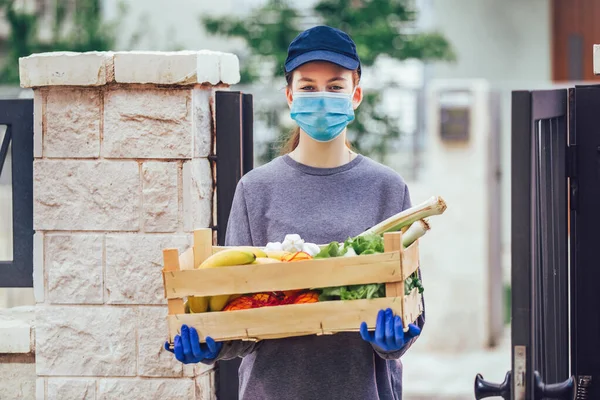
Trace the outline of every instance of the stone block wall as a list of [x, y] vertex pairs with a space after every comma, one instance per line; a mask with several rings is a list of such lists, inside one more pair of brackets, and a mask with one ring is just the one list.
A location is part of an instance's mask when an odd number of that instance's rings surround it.
[[0, 399], [34, 399], [36, 395], [36, 374], [34, 348], [34, 328], [35, 311], [33, 306], [19, 306], [15, 307], [0, 309]]
[[208, 157], [212, 149], [214, 92], [239, 81], [239, 67], [236, 55], [201, 51], [168, 53], [59, 53], [37, 54], [20, 60], [21, 86], [34, 88], [34, 230], [34, 288], [36, 300], [36, 344], [37, 399], [209, 399], [214, 397], [213, 371], [204, 366], [184, 366], [162, 347], [167, 337], [167, 309], [162, 287], [162, 248], [177, 247], [182, 250], [191, 244], [191, 231], [211, 225], [214, 182]]

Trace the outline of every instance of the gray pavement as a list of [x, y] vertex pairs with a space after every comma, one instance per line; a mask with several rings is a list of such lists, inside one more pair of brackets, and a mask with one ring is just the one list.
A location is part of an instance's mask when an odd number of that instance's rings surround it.
[[403, 382], [404, 391], [402, 400], [474, 400], [474, 394], [473, 387], [476, 374], [481, 373], [486, 380], [493, 382], [503, 382], [506, 373], [510, 368], [510, 330], [507, 329], [500, 344], [494, 349], [462, 353], [433, 353], [420, 350], [417, 342], [413, 348], [403, 356], [404, 371]]

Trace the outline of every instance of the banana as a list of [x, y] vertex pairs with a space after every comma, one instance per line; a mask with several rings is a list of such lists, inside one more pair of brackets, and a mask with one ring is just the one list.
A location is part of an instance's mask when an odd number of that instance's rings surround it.
[[257, 258], [264, 258], [268, 257], [266, 253], [266, 252], [261, 249], [256, 247], [244, 246], [242, 247], [238, 247], [234, 248], [237, 249], [247, 251], [254, 253]]
[[210, 268], [240, 265], [244, 265], [252, 263], [256, 259], [256, 255], [252, 252], [237, 249], [236, 247], [218, 252], [212, 255], [200, 264], [198, 268]]
[[270, 258], [275, 259], [280, 261], [286, 256], [292, 254], [292, 253], [285, 251], [265, 251], [269, 259]]
[[229, 302], [239, 297], [241, 297], [241, 294], [235, 294], [233, 295], [225, 295], [213, 296], [210, 298], [209, 305], [209, 310], [214, 312], [215, 311], [222, 311]]
[[206, 297], [188, 296], [187, 304], [191, 313], [199, 313], [206, 312], [208, 309], [208, 298]]
[[277, 259], [273, 258], [258, 258], [251, 264], [261, 264], [276, 263], [280, 263], [281, 261]]
[[209, 307], [210, 311], [222, 311], [228, 302], [230, 298], [230, 295], [220, 295], [216, 296], [212, 296], [210, 299], [209, 303]]
[[[257, 259], [257, 255], [260, 254], [260, 249], [250, 248], [251, 247], [239, 248], [235, 248], [227, 249], [214, 254], [201, 263], [198, 268], [212, 268], [229, 266], [244, 265], [253, 263]], [[207, 308], [211, 311], [222, 311], [232, 296], [228, 295], [219, 295], [208, 298], [204, 298], [206, 303], [204, 310], [205, 312]], [[194, 306], [190, 298], [190, 310], [194, 312], [198, 312]]]

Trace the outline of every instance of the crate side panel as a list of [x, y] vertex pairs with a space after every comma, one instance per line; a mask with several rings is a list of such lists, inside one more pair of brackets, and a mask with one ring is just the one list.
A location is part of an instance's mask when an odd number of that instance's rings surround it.
[[389, 307], [398, 312], [401, 306], [401, 298], [385, 298], [366, 300], [342, 301], [332, 301], [306, 304], [279, 306], [236, 311], [173, 315], [168, 317], [170, 341], [173, 341], [182, 324], [195, 327], [202, 343], [207, 335], [216, 340], [234, 340], [269, 339], [282, 337], [350, 331], [358, 331], [362, 321], [366, 322], [370, 329], [374, 329], [378, 311]]
[[191, 295], [202, 296], [209, 296], [229, 294], [237, 294], [325, 287], [360, 284], [396, 282], [401, 280], [400, 252], [391, 252], [382, 254], [352, 257], [345, 257], [284, 263], [260, 264], [166, 272], [164, 275], [167, 298], [180, 298]]

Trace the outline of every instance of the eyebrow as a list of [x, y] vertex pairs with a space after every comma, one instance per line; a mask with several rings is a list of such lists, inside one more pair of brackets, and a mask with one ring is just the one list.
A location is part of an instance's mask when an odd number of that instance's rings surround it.
[[[330, 78], [332, 79], [328, 80], [328, 83], [341, 80], [343, 81], [347, 81], [347, 79], [343, 77], [337, 76], [339, 77]], [[299, 82], [303, 82], [301, 81], [308, 82], [315, 82], [315, 80], [307, 77], [303, 77], [299, 79]]]

